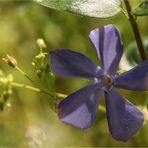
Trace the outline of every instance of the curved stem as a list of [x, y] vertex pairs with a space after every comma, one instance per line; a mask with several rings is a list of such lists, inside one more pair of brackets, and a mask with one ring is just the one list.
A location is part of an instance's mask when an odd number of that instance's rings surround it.
[[139, 30], [138, 29], [137, 23], [136, 22], [132, 14], [131, 13], [131, 6], [129, 0], [124, 0], [125, 4], [128, 14], [130, 23], [132, 27], [132, 28], [135, 38], [139, 51], [142, 61], [146, 60], [146, 55], [142, 41]]

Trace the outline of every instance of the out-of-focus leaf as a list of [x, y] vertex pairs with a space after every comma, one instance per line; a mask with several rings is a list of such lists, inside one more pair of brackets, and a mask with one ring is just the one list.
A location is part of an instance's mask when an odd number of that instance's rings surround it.
[[148, 100], [147, 98], [146, 105], [147, 111], [148, 109]]
[[88, 16], [92, 17], [105, 18], [112, 17], [120, 12], [121, 8], [120, 5], [122, 0], [33, 0], [35, 1], [42, 5], [59, 10], [62, 10], [71, 12], [75, 14], [77, 14], [83, 16]]
[[139, 4], [137, 8], [136, 6], [136, 8], [132, 10], [132, 14], [136, 16], [143, 16], [148, 15], [148, 0], [143, 1], [140, 5]]
[[3, 111], [4, 107], [4, 102], [2, 101], [0, 101], [0, 111]]
[[[43, 85], [46, 90], [50, 92], [55, 93], [56, 92], [55, 85], [55, 76], [50, 70], [49, 66], [48, 64], [42, 74], [42, 78], [41, 76], [43, 84]], [[49, 97], [49, 104], [52, 110], [53, 109], [54, 109], [56, 105], [56, 99], [53, 95], [53, 97]]]
[[[131, 66], [134, 66], [141, 63], [141, 59], [138, 49], [136, 42], [134, 41], [135, 42], [131, 42], [125, 49], [125, 55], [127, 60]], [[143, 41], [145, 51], [148, 57], [148, 38], [145, 38]]]

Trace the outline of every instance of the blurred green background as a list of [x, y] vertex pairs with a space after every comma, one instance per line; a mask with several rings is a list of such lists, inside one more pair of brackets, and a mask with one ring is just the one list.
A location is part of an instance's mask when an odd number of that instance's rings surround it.
[[[0, 58], [4, 57], [7, 54], [14, 56], [18, 62], [18, 65], [36, 81], [36, 87], [41, 85], [39, 78], [36, 75], [36, 73], [31, 64], [33, 58], [39, 51], [36, 42], [36, 38], [43, 38], [47, 45], [46, 53], [51, 49], [62, 48], [71, 49], [82, 53], [88, 56], [97, 63], [99, 63], [95, 50], [89, 40], [88, 35], [92, 29], [111, 23], [115, 24], [120, 30], [125, 48], [130, 42], [134, 41], [134, 37], [129, 23], [125, 16], [121, 13], [113, 18], [111, 19], [100, 19], [76, 16], [72, 14], [49, 9], [34, 2], [24, 1], [25, 2], [17, 1], [0, 1]], [[141, 107], [145, 113], [145, 122], [143, 126], [139, 131], [132, 139], [125, 143], [119, 142], [112, 139], [109, 133], [105, 112], [99, 111], [96, 121], [92, 128], [84, 131], [70, 127], [60, 122], [56, 114], [50, 110], [48, 103], [49, 96], [23, 89], [17, 88], [13, 88], [13, 94], [10, 99], [3, 112], [0, 112], [0, 147], [28, 147], [26, 146], [35, 147], [63, 147], [67, 146], [80, 147], [86, 146], [90, 147], [109, 146], [129, 146], [127, 147], [135, 146], [148, 146], [148, 140], [147, 136], [148, 132], [148, 113], [145, 108], [148, 97], [148, 92], [136, 92], [118, 89], [119, 92], [137, 106]], [[66, 79], [57, 76], [56, 83], [57, 91], [63, 93], [69, 94], [88, 84], [88, 81], [81, 79]], [[27, 79], [14, 69], [8, 66], [1, 60], [0, 63], [0, 67], [6, 74], [10, 73], [14, 75], [14, 81], [25, 84], [32, 85]], [[148, 34], [148, 28], [147, 30], [148, 22], [147, 23], [148, 17], [139, 17], [137, 20], [141, 34], [144, 39]], [[128, 69], [125, 59], [122, 59], [122, 65]], [[131, 1], [134, 7], [139, 0]], [[104, 104], [103, 98], [101, 104]]]

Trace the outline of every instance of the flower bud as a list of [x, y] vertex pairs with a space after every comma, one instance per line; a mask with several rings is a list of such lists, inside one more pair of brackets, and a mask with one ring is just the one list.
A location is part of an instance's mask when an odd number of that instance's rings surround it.
[[16, 67], [17, 66], [17, 62], [12, 56], [6, 55], [6, 58], [2, 58], [2, 60], [10, 66], [12, 67]]
[[46, 48], [46, 45], [43, 39], [42, 38], [38, 38], [40, 39], [36, 39], [38, 40], [36, 41], [38, 46], [41, 48]]
[[41, 78], [42, 72], [41, 68], [40, 70], [39, 68], [36, 72], [39, 78]]

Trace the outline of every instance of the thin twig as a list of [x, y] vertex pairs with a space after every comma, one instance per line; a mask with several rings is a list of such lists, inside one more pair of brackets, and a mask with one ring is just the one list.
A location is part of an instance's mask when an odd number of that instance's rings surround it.
[[48, 92], [50, 91], [47, 92], [43, 90], [42, 90], [39, 88], [28, 85], [18, 83], [13, 82], [11, 83], [13, 87], [14, 86], [27, 89], [32, 90], [38, 92], [42, 92], [40, 93], [46, 94], [51, 96], [55, 96], [58, 97], [63, 98], [67, 97], [67, 95], [59, 93]]
[[26, 73], [17, 66], [15, 66], [16, 69], [28, 79], [32, 82], [34, 82]]

